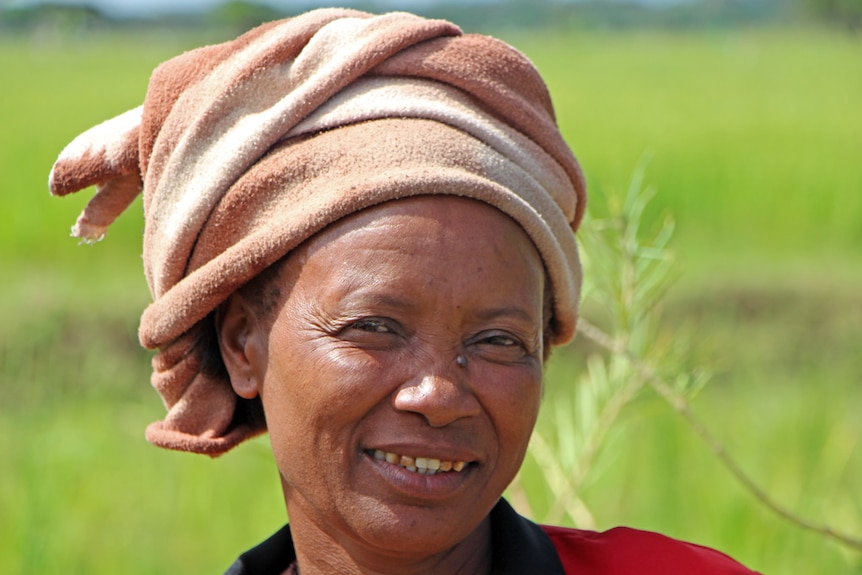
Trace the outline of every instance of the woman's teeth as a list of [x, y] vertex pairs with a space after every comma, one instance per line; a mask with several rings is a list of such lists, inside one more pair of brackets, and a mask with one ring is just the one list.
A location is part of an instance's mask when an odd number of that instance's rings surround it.
[[433, 475], [439, 472], [446, 472], [450, 471], [459, 472], [465, 468], [467, 462], [461, 461], [442, 461], [438, 459], [422, 457], [414, 457], [387, 452], [378, 449], [373, 451], [373, 457], [379, 460], [388, 462], [392, 464], [401, 466], [410, 471], [425, 475]]

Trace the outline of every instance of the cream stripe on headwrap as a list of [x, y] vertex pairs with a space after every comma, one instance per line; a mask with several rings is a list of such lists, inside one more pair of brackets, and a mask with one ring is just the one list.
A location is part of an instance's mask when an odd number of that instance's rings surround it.
[[548, 93], [534, 68], [520, 53], [492, 38], [462, 35], [454, 25], [401, 13], [373, 16], [355, 11], [327, 9], [259, 27], [234, 41], [189, 52], [163, 64], [153, 74], [144, 107], [89, 130], [66, 148], [55, 165], [50, 180], [53, 193], [62, 195], [95, 183], [99, 189], [74, 230], [78, 235], [96, 239], [133, 198], [143, 182], [145, 215], [144, 262], [153, 302], [141, 318], [140, 337], [144, 346], [155, 349], [153, 384], [168, 406], [168, 418], [149, 427], [148, 440], [165, 447], [218, 455], [264, 428], [257, 411], [234, 394], [224, 375], [201, 369], [201, 338], [208, 326], [204, 319], [234, 291], [320, 229], [342, 217], [375, 204], [412, 195], [449, 194], [474, 198], [498, 207], [525, 228], [543, 258], [554, 292], [554, 341], [559, 344], [573, 337], [577, 314], [581, 270], [573, 233], [584, 210], [584, 184], [580, 169], [556, 127]]

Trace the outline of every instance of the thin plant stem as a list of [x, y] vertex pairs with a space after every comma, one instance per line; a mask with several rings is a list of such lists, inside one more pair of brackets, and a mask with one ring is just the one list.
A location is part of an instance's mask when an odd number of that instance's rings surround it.
[[562, 468], [557, 462], [557, 456], [554, 449], [550, 446], [541, 433], [536, 433], [533, 438], [532, 453], [546, 473], [546, 482], [556, 498], [555, 504], [548, 512], [543, 521], [553, 524], [559, 521], [564, 514], [569, 514], [579, 527], [590, 529], [596, 529], [596, 521], [585, 502], [578, 495], [580, 486], [577, 481]]
[[706, 444], [728, 471], [762, 504], [783, 519], [803, 529], [814, 532], [854, 549], [862, 551], [862, 539], [837, 531], [826, 524], [818, 524], [800, 516], [777, 502], [746, 473], [721, 443], [696, 416], [685, 398], [657, 374], [653, 368], [629, 350], [616, 344], [610, 336], [584, 319], [579, 319], [579, 329], [580, 333], [612, 353], [625, 355], [640, 374], [650, 383], [651, 387], [677, 411], [684, 418], [694, 431]]
[[622, 387], [616, 391], [601, 411], [597, 424], [585, 443], [582, 453], [574, 472], [572, 482], [578, 492], [586, 479], [603, 445], [607, 434], [614, 425], [623, 409], [634, 397], [643, 385], [644, 381], [642, 377], [633, 377]]

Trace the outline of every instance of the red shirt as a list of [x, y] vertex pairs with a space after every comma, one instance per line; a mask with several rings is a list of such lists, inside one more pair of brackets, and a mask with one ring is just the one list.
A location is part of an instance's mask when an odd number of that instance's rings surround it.
[[698, 545], [677, 540], [657, 533], [622, 527], [615, 528], [601, 533], [550, 526], [541, 526], [554, 545], [567, 575], [751, 575], [755, 573], [719, 551]]

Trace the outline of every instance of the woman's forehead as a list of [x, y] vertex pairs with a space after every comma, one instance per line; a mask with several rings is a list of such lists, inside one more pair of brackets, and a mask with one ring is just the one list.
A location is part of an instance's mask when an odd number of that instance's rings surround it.
[[542, 292], [544, 271], [540, 256], [527, 234], [510, 218], [495, 208], [479, 201], [452, 196], [423, 196], [389, 202], [368, 209], [333, 224], [309, 240], [292, 259], [287, 276], [310, 287], [346, 293], [393, 286], [427, 289], [436, 283], [438, 289], [475, 285], [479, 291], [492, 292], [492, 283], [505, 283], [514, 289]]
[[[307, 255], [322, 250], [347, 250], [356, 242], [372, 243], [380, 242], [390, 245], [402, 245], [406, 250], [411, 242], [429, 250], [442, 241], [447, 241], [469, 253], [471, 248], [487, 245], [511, 243], [538, 255], [529, 238], [522, 228], [508, 216], [493, 206], [477, 200], [451, 195], [424, 195], [385, 202], [352, 214], [330, 225], [307, 241], [301, 250]], [[394, 232], [405, 235], [393, 237]]]

